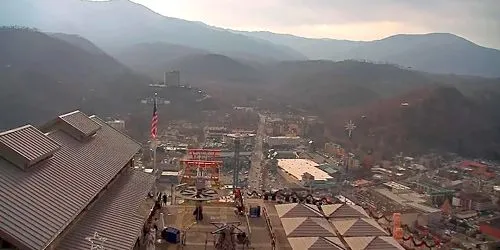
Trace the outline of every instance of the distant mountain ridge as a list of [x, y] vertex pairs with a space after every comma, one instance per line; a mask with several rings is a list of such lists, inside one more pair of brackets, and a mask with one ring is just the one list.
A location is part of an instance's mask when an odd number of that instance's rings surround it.
[[216, 101], [209, 99], [199, 102], [203, 95], [194, 89], [182, 88], [161, 88], [153, 90], [149, 85], [153, 81], [149, 78], [133, 71], [102, 51], [95, 45], [81, 36], [62, 34], [48, 34], [29, 29], [11, 28], [2, 27], [0, 31], [0, 113], [5, 114], [0, 121], [0, 130], [31, 123], [36, 125], [46, 121], [47, 117], [53, 117], [69, 110], [80, 109], [85, 112], [98, 114], [104, 118], [118, 118], [127, 120], [127, 130], [139, 140], [148, 137], [149, 129], [148, 121], [151, 115], [151, 106], [143, 104], [141, 100], [151, 96], [155, 91], [163, 99], [171, 101], [169, 105], [162, 105], [161, 112], [168, 115], [168, 119], [199, 118], [202, 110], [218, 109], [218, 105]]
[[353, 41], [329, 39], [312, 39], [283, 34], [277, 34], [269, 32], [245, 32], [232, 30], [233, 32], [254, 37], [275, 43], [285, 45], [298, 51], [311, 59], [340, 60], [355, 59], [381, 63], [392, 63], [422, 71], [443, 74], [472, 75], [490, 77], [500, 77], [500, 50], [482, 47], [456, 35], [445, 33], [435, 33], [415, 35], [409, 35], [401, 34], [374, 41]]
[[89, 41], [85, 38], [82, 37], [78, 35], [69, 34], [61, 33], [54, 33], [50, 34], [47, 34], [58, 39], [62, 40], [82, 49], [83, 49], [90, 53], [97, 55], [102, 55], [107, 53], [105, 52]]
[[327, 39], [314, 39], [269, 32], [253, 32], [239, 31], [215, 27], [199, 22], [195, 22], [163, 16], [139, 4], [126, 0], [99, 1], [63, 0], [1, 0], [0, 5], [0, 25], [15, 25], [39, 28], [42, 32], [77, 34], [88, 39], [110, 54], [115, 55], [138, 44], [170, 43], [202, 50], [214, 54], [221, 54], [233, 58], [259, 62], [299, 60], [329, 60], [338, 61], [355, 59], [378, 63], [391, 63], [418, 70], [432, 73], [482, 76], [487, 77], [500, 77], [500, 51], [480, 46], [455, 35], [444, 33], [438, 33], [415, 35], [396, 35], [382, 39], [368, 42]]
[[[19, 122], [31, 122], [35, 124], [65, 111], [73, 109], [81, 109], [102, 114], [108, 114], [133, 107], [138, 101], [137, 95], [143, 95], [150, 80], [146, 77], [136, 74], [110, 56], [90, 50], [97, 47], [80, 37], [71, 37], [72, 41], [88, 49], [84, 49], [50, 35], [31, 30], [6, 28], [0, 28], [0, 112], [7, 115], [0, 120], [0, 127], [8, 127], [20, 125]], [[65, 35], [57, 35], [58, 37], [69, 37]]]
[[101, 1], [60, 0], [1, 0], [0, 5], [0, 25], [17, 25], [37, 28], [45, 32], [55, 32], [77, 34], [90, 40], [110, 53], [140, 43], [146, 43], [167, 42], [197, 48], [215, 53], [238, 57], [240, 56], [264, 58], [268, 60], [289, 60], [306, 59], [303, 55], [285, 46], [275, 44], [262, 40], [253, 39], [246, 36], [219, 29], [197, 22], [193, 22], [180, 19], [162, 16], [141, 5], [127, 0]]

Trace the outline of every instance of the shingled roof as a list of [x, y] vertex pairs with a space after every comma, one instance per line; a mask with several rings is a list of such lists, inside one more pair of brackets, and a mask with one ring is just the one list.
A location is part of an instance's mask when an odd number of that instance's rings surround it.
[[338, 250], [342, 250], [346, 249], [346, 248], [338, 237], [299, 237], [295, 238], [291, 236], [288, 240], [293, 250], [310, 250], [323, 249]]
[[332, 204], [330, 205], [324, 205], [321, 207], [325, 215], [330, 218], [369, 218], [369, 216], [365, 210], [361, 207], [357, 205], [345, 204]]
[[[0, 157], [0, 217], [2, 221], [0, 225], [0, 237], [21, 249], [44, 249], [77, 217], [104, 188], [118, 174], [140, 149], [140, 145], [111, 127], [96, 117], [89, 117], [90, 123], [95, 122], [101, 128], [95, 131], [95, 136], [85, 141], [79, 141], [60, 129], [53, 130], [47, 129], [47, 136], [61, 147], [53, 156], [24, 171], [8, 161]], [[19, 141], [20, 144], [25, 143], [24, 139]]]
[[339, 233], [341, 235], [345, 237], [370, 236], [385, 236], [389, 235], [374, 219], [368, 218], [360, 218], [356, 219], [340, 219], [330, 220]]
[[328, 221], [324, 218], [281, 218], [281, 222], [285, 231], [286, 235], [289, 237], [308, 237], [319, 236], [326, 237], [335, 236], [336, 234], [333, 228]]
[[70, 231], [64, 234], [63, 238], [56, 248], [60, 250], [86, 250], [90, 249], [91, 243], [85, 238], [93, 235], [96, 232], [107, 240], [104, 243], [105, 249], [114, 250], [131, 249], [135, 243], [139, 235], [147, 215], [140, 213], [139, 208], [144, 201], [148, 192], [150, 191], [155, 181], [155, 177], [140, 170], [129, 169], [119, 177], [116, 181], [96, 203], [89, 211], [85, 213], [84, 217], [71, 227]]
[[344, 239], [349, 246], [353, 250], [405, 250], [393, 237], [387, 236], [380, 236], [376, 237], [370, 236], [372, 237], [344, 237]]
[[324, 217], [323, 213], [320, 211], [316, 205], [306, 204], [291, 203], [289, 204], [279, 204], [275, 205], [276, 210], [280, 218], [285, 218], [306, 217]]

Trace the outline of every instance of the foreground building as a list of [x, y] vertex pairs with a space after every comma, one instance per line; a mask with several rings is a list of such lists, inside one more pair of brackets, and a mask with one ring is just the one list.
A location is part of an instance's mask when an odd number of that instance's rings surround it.
[[[103, 244], [106, 249], [134, 249], [154, 202], [146, 197], [153, 187], [155, 180], [154, 176], [134, 169], [133, 156], [141, 149], [139, 144], [95, 116], [88, 116], [78, 110], [58, 117], [39, 129], [29, 125], [0, 133], [0, 247], [23, 249], [61, 249], [84, 250], [91, 249], [92, 244]], [[95, 233], [101, 236], [104, 242], [98, 243]]]
[[281, 238], [286, 238], [292, 250], [320, 249], [328, 249], [343, 250], [347, 249], [358, 250], [403, 250], [404, 248], [386, 231], [359, 206], [346, 204], [339, 204], [325, 205], [321, 206], [321, 211], [317, 206], [306, 204], [301, 204], [293, 203], [275, 205], [276, 212], [279, 219], [284, 230], [284, 235], [280, 235]]

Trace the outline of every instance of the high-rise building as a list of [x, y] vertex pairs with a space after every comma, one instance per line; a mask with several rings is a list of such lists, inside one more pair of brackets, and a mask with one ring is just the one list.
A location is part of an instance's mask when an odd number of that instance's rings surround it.
[[166, 72], [164, 74], [164, 84], [168, 85], [179, 86], [180, 84], [180, 71], [176, 70], [168, 72]]

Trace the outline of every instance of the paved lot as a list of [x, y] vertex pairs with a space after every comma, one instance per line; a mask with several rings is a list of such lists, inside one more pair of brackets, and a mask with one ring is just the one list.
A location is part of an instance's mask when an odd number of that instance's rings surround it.
[[[195, 208], [194, 205], [176, 205], [168, 209], [170, 215], [164, 214], [165, 222], [165, 226], [171, 226], [179, 229], [185, 233], [185, 245], [178, 244], [176, 245], [165, 243], [157, 245], [156, 249], [207, 249], [214, 249], [215, 236], [210, 233], [217, 228], [209, 222], [228, 222], [237, 221], [241, 222], [239, 228], [247, 233], [251, 232], [250, 237], [251, 243], [249, 248], [240, 246], [236, 249], [260, 249], [264, 250], [271, 249], [271, 241], [265, 220], [262, 218], [249, 218], [247, 223], [246, 217], [242, 216], [237, 216], [234, 212], [234, 208], [230, 206], [218, 205], [208, 205], [203, 207], [204, 216], [204, 220], [199, 223], [195, 223], [194, 217], [192, 214]], [[246, 226], [250, 224], [250, 229]]]

